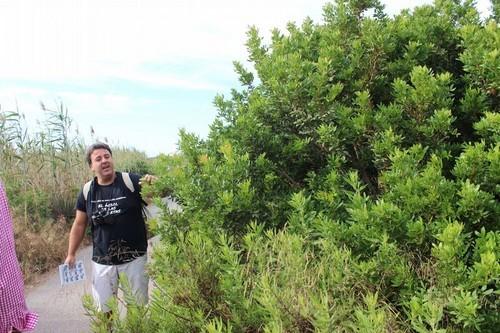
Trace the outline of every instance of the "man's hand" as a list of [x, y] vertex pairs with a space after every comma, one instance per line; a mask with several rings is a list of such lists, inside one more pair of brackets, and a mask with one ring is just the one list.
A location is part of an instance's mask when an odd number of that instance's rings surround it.
[[68, 254], [66, 258], [64, 263], [65, 263], [66, 265], [67, 263], [70, 268], [74, 268], [75, 267], [76, 257], [75, 255], [70, 255]]
[[139, 180], [139, 184], [142, 185], [146, 184], [149, 185], [150, 185], [156, 181], [159, 178], [153, 175], [146, 174]]

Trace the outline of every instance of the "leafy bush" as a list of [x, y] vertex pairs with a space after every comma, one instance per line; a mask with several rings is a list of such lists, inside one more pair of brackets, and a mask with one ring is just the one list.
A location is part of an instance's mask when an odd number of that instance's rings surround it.
[[180, 156], [161, 159], [155, 170], [161, 177], [156, 192], [172, 191], [183, 205], [182, 213], [165, 214], [165, 221], [157, 227], [164, 240], [156, 252], [151, 272], [157, 285], [147, 319], [159, 327], [157, 331], [180, 332], [496, 332], [500, 324], [500, 224], [500, 171], [498, 54], [500, 37], [496, 20], [482, 21], [472, 3], [443, 0], [388, 18], [378, 1], [339, 1], [325, 6], [323, 25], [306, 19], [300, 27], [290, 22], [287, 33], [274, 30], [270, 44], [265, 46], [255, 27], [249, 30], [247, 44], [254, 71], [234, 63], [243, 87], [233, 91], [229, 99], [218, 95], [215, 100], [219, 112], [206, 141], [181, 131]]

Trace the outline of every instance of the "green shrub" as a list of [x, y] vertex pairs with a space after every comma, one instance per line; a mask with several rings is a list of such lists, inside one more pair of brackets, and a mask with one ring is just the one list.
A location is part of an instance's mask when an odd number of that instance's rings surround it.
[[498, 66], [499, 33], [497, 21], [481, 21], [473, 3], [444, 0], [403, 12], [393, 18], [385, 16], [379, 1], [337, 1], [324, 7], [324, 24], [315, 24], [307, 18], [301, 26], [290, 23], [285, 34], [275, 29], [270, 44], [264, 46], [256, 28], [249, 29], [247, 44], [252, 72], [235, 62], [242, 88], [233, 90], [230, 97], [218, 96], [214, 99], [219, 112], [206, 141], [181, 131], [180, 154], [160, 159], [155, 167], [160, 178], [155, 191], [175, 194], [184, 211], [165, 215], [157, 226], [163, 242], [155, 254], [151, 273], [157, 285], [150, 307], [152, 323], [170, 332], [495, 332], [499, 327], [500, 231], [500, 176], [498, 128], [499, 95]]

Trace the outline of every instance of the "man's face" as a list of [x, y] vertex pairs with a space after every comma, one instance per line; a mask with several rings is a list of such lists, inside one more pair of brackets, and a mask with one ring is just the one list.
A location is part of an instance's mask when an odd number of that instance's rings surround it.
[[106, 178], [112, 176], [114, 173], [114, 165], [112, 157], [109, 151], [105, 149], [95, 149], [91, 154], [91, 164], [90, 166], [92, 171], [98, 176], [102, 178]]

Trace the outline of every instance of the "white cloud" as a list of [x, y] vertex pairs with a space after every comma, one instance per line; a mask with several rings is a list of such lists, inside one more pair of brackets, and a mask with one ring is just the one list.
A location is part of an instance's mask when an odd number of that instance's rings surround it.
[[[158, 90], [171, 91], [175, 89], [210, 94], [228, 91], [227, 82], [235, 82], [236, 77], [232, 69], [232, 60], [246, 61], [247, 55], [245, 48], [246, 34], [250, 25], [256, 25], [263, 36], [268, 36], [271, 29], [276, 27], [283, 31], [288, 21], [301, 23], [306, 16], [311, 16], [315, 22], [322, 22], [322, 8], [327, 0], [215, 0], [211, 1], [195, 0], [22, 0], [10, 1], [0, 0], [0, 75], [3, 83], [0, 87], [0, 104], [3, 109], [15, 109], [16, 103], [29, 119], [40, 118], [42, 112], [38, 102], [43, 101], [49, 107], [62, 100], [82, 131], [86, 132], [92, 123], [102, 136], [120, 138], [123, 144], [133, 145], [153, 155], [164, 149], [170, 152], [175, 144], [178, 128], [185, 127], [201, 133], [215, 115], [215, 109], [208, 109], [209, 101], [201, 101], [195, 106], [193, 100], [186, 101], [185, 93], [172, 106], [158, 95]], [[429, 0], [398, 1], [385, 0], [386, 8], [391, 15], [403, 8], [433, 2]], [[488, 0], [480, 0], [478, 6], [483, 13], [490, 6]], [[156, 90], [157, 96], [139, 95], [151, 88]], [[132, 82], [125, 91], [116, 82]], [[149, 109], [150, 116], [144, 120], [139, 113]], [[130, 89], [142, 89], [134, 92], [135, 97], [130, 97]], [[142, 119], [139, 127], [136, 119]]]
[[81, 93], [64, 91], [60, 93], [59, 96], [63, 101], [71, 101], [64, 104], [72, 111], [70, 112], [79, 118], [84, 116], [90, 118], [96, 117], [105, 113], [110, 116], [121, 115], [125, 115], [131, 111], [131, 106], [132, 102], [130, 97], [122, 95], [112, 94]]
[[[154, 0], [106, 0], [20, 0], [0, 3], [0, 37], [3, 52], [0, 53], [0, 74], [2, 78], [65, 81], [123, 77], [122, 72], [131, 80], [150, 81], [155, 84], [159, 81], [143, 70], [142, 63], [168, 63], [176, 61], [211, 60], [245, 60], [247, 55], [244, 46], [248, 25], [256, 25], [265, 35], [274, 27], [284, 28], [288, 21], [301, 22], [306, 15], [311, 15], [316, 21], [320, 21], [322, 8], [327, 1], [323, 0], [256, 0], [252, 1], [222, 0], [209, 1], [193, 0], [174, 1]], [[394, 13], [405, 7], [432, 2], [428, 0], [415, 0], [410, 2], [386, 1], [388, 11]], [[191, 84], [178, 78], [170, 80], [170, 84], [190, 87]], [[478, 6], [483, 9], [488, 7], [486, 0], [481, 0]]]
[[212, 82], [208, 81], [204, 78], [200, 78], [190, 77], [188, 73], [185, 76], [168, 73], [158, 73], [147, 70], [140, 70], [137, 68], [123, 68], [123, 70], [115, 70], [109, 73], [109, 77], [116, 79], [129, 80], [155, 87], [174, 87], [191, 90], [206, 90], [216, 92], [225, 88]]
[[[255, 24], [265, 31], [276, 25], [283, 25], [286, 21], [295, 19], [302, 20], [305, 13], [315, 12], [319, 15], [323, 1], [310, 2], [304, 0], [267, 2], [263, 0], [249, 1], [202, 1], [196, 0], [174, 1], [103, 1], [89, 0], [83, 1], [68, 0], [22, 1], [3, 3], [0, 9], [0, 38], [4, 52], [0, 53], [0, 72], [3, 78], [58, 80], [94, 79], [100, 77], [114, 77], [126, 67], [130, 79], [145, 77], [141, 72], [141, 63], [159, 63], [185, 59], [225, 59], [229, 61], [246, 57], [243, 46], [248, 25]], [[180, 86], [187, 84], [179, 79]]]

